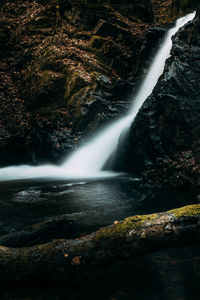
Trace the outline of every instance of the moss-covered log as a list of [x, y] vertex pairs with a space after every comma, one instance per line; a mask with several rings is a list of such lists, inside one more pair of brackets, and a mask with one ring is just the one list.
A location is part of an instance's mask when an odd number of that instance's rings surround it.
[[168, 247], [200, 241], [200, 205], [192, 205], [173, 210], [163, 213], [129, 217], [124, 220], [102, 229], [84, 237], [72, 240], [55, 240], [49, 243], [32, 247], [20, 248], [9, 248], [2, 246], [0, 248], [0, 280], [33, 279], [45, 278], [49, 280], [68, 280], [73, 274], [80, 273], [88, 269], [92, 270], [123, 259]]
[[20, 231], [11, 233], [6, 235], [0, 236], [0, 245], [2, 246], [13, 247], [23, 247], [32, 246], [36, 244], [47, 242], [52, 239], [56, 237], [58, 238], [59, 233], [62, 232], [62, 234], [68, 235], [72, 228], [73, 220], [70, 220], [68, 215], [61, 215], [63, 216], [53, 217], [49, 218], [39, 223], [27, 227]]

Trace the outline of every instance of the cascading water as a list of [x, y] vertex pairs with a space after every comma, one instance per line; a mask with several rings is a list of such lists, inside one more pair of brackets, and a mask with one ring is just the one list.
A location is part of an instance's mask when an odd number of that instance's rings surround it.
[[79, 178], [102, 177], [114, 175], [112, 172], [103, 172], [101, 170], [105, 163], [117, 146], [118, 140], [121, 132], [130, 126], [142, 105], [146, 99], [152, 92], [160, 76], [163, 72], [166, 59], [170, 56], [170, 51], [172, 47], [172, 36], [183, 26], [195, 17], [195, 12], [179, 19], [178, 19], [174, 27], [168, 31], [160, 48], [155, 56], [146, 76], [141, 86], [127, 115], [116, 121], [111, 125], [107, 127], [99, 134], [90, 140], [87, 145], [82, 147], [74, 152], [62, 165], [58, 167], [50, 165], [35, 167], [30, 166], [8, 167], [0, 169], [0, 181], [21, 179], [40, 178]]

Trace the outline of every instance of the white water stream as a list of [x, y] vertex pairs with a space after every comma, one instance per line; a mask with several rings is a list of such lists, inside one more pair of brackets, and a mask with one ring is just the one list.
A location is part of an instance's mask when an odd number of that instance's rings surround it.
[[108, 177], [117, 175], [117, 173], [101, 171], [102, 168], [107, 160], [115, 149], [116, 149], [119, 137], [123, 130], [124, 130], [130, 126], [142, 105], [146, 99], [152, 92], [160, 76], [163, 72], [166, 60], [170, 55], [170, 51], [172, 47], [172, 36], [183, 26], [195, 17], [195, 12], [177, 20], [175, 26], [168, 31], [159, 50], [155, 56], [149, 69], [141, 85], [137, 94], [134, 98], [134, 102], [126, 116], [121, 118], [105, 128], [97, 135], [94, 135], [88, 143], [88, 144], [73, 152], [69, 158], [60, 166], [47, 165], [35, 167], [27, 165], [6, 167], [0, 169], [0, 181], [4, 181], [21, 179], [44, 178], [66, 179], [70, 179]]

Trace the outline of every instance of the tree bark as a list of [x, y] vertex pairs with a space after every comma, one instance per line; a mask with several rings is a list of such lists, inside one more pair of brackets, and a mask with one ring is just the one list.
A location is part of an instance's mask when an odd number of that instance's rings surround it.
[[75, 220], [70, 220], [69, 216], [67, 215], [61, 215], [63, 216], [52, 217], [45, 220], [39, 223], [27, 227], [20, 231], [11, 233], [6, 235], [0, 236], [0, 244], [1, 246], [12, 247], [23, 247], [32, 246], [36, 244], [48, 242], [48, 241], [53, 239], [54, 238], [58, 237], [59, 232], [62, 231], [66, 236], [70, 235], [70, 232], [72, 228], [74, 221]]
[[1, 281], [36, 279], [59, 280], [68, 280], [72, 276], [87, 270], [94, 270], [120, 260], [169, 247], [188, 244], [200, 241], [200, 204], [188, 206], [162, 213], [156, 214], [135, 216], [127, 218], [110, 226], [103, 228], [93, 233], [78, 239], [68, 240], [62, 239], [53, 241], [46, 244], [31, 247], [17, 248], [9, 248], [4, 246], [0, 246], [0, 277]]

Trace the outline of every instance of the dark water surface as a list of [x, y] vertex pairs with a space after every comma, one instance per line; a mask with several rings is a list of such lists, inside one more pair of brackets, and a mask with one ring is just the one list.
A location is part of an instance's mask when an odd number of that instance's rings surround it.
[[0, 234], [2, 235], [17, 230], [21, 230], [26, 226], [31, 225], [54, 216], [67, 215], [68, 219], [74, 221], [73, 226], [74, 234], [84, 233], [112, 223], [116, 220], [120, 220], [131, 215], [138, 214], [143, 214], [164, 211], [173, 208], [197, 202], [195, 195], [187, 190], [172, 188], [141, 188], [137, 179], [127, 176], [123, 176], [115, 178], [93, 181], [66, 182], [40, 181], [21, 181], [0, 183]]
[[[120, 220], [131, 215], [165, 211], [169, 209], [189, 204], [197, 203], [197, 198], [194, 192], [186, 189], [168, 188], [142, 188], [138, 180], [130, 176], [123, 176], [115, 178], [100, 180], [74, 182], [34, 181], [0, 182], [0, 235], [20, 230], [27, 226], [54, 216], [67, 215], [73, 222], [69, 236], [74, 237], [79, 236], [97, 229], [103, 226], [111, 224], [116, 220]], [[200, 299], [200, 245], [190, 245], [190, 247], [167, 249], [120, 263], [116, 262], [112, 267], [101, 269], [95, 274], [86, 273], [84, 277], [76, 278], [73, 283], [49, 284], [45, 282], [28, 284], [24, 283], [0, 287], [0, 299], [23, 300], [55, 299], [84, 300], [127, 300], [132, 299], [136, 300], [185, 299], [195, 300]]]

